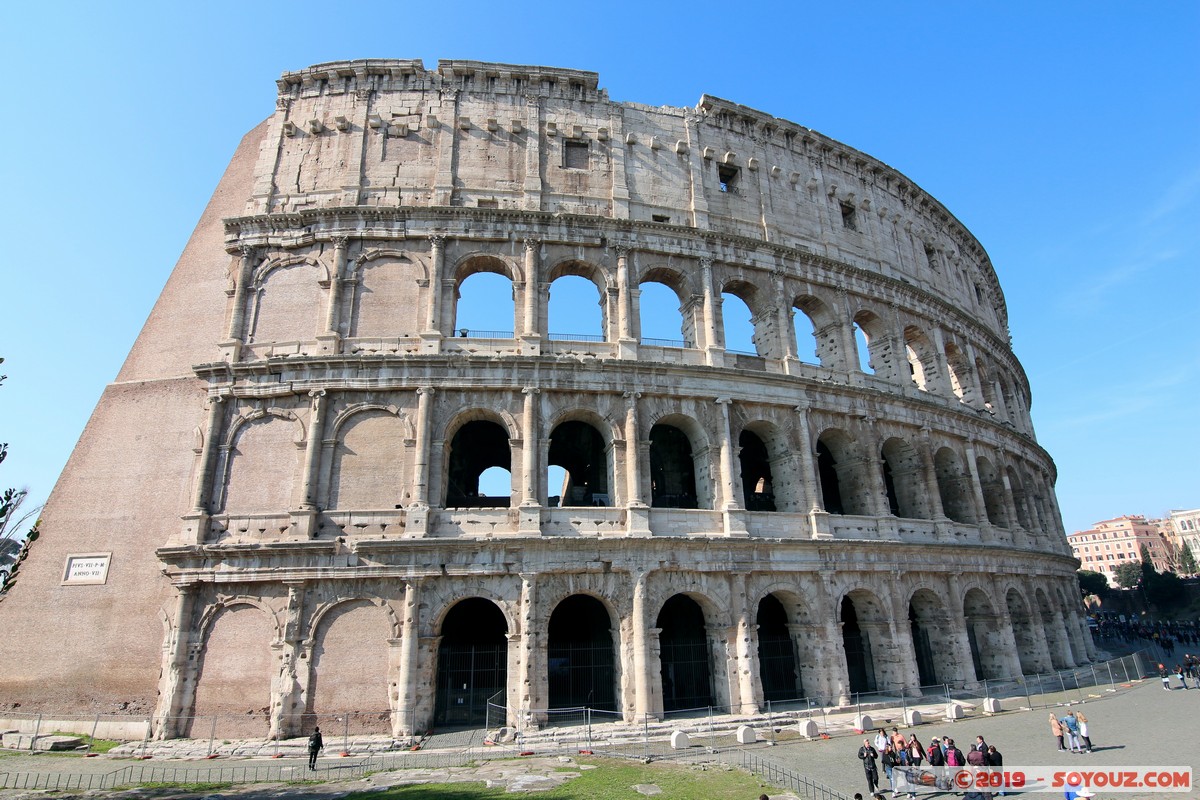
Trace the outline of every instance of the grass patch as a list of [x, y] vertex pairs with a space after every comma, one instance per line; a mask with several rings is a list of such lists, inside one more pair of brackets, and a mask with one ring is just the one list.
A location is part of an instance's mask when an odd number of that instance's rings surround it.
[[[765, 784], [746, 772], [721, 766], [661, 763], [646, 764], [597, 758], [577, 760], [582, 764], [596, 765], [596, 769], [586, 770], [557, 788], [534, 793], [539, 800], [630, 800], [643, 797], [632, 788], [635, 784], [654, 784], [660, 787], [664, 798], [756, 798], [764, 789]], [[480, 783], [434, 783], [392, 787], [388, 789], [351, 795], [357, 800], [485, 800], [512, 797], [502, 788], [488, 788]]]
[[121, 741], [96, 738], [94, 739], [89, 735], [57, 731], [50, 735], [72, 736], [79, 738], [84, 745], [90, 745], [90, 752], [99, 753], [106, 753], [123, 743]]

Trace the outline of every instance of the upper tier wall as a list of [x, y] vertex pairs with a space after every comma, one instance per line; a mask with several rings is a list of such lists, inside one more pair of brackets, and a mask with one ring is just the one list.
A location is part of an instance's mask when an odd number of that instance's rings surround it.
[[1007, 310], [989, 257], [972, 235], [938, 202], [897, 171], [871, 157], [809, 129], [718, 98], [704, 96], [694, 109], [611, 102], [593, 72], [463, 61], [440, 61], [436, 71], [426, 71], [419, 60], [365, 60], [323, 64], [281, 77], [277, 106], [259, 154], [254, 190], [245, 210], [249, 214], [351, 206], [460, 206], [570, 213], [684, 226], [754, 238], [816, 254], [907, 282], [946, 298], [1007, 340]]

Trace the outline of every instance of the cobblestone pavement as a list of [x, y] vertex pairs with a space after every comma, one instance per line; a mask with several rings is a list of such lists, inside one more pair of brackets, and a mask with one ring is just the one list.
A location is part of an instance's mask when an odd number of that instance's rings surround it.
[[[1200, 710], [1200, 690], [1164, 692], [1158, 680], [1148, 680], [1127, 691], [1111, 694], [1102, 689], [1084, 694], [1087, 702], [1078, 702], [1077, 692], [1071, 707], [1087, 712], [1095, 751], [1089, 756], [1058, 752], [1048, 726], [1049, 709], [1018, 711], [951, 722], [939, 721], [912, 729], [925, 744], [932, 735], [950, 735], [964, 752], [978, 734], [1003, 752], [1006, 766], [1064, 765], [1097, 768], [1125, 766], [1189, 766], [1200, 777], [1200, 750], [1195, 743], [1200, 727], [1195, 721]], [[355, 766], [365, 759], [326, 757], [320, 761], [330, 782], [299, 787], [283, 784], [236, 787], [219, 792], [127, 791], [56, 792], [52, 797], [152, 797], [259, 798], [344, 797], [355, 792], [403, 782], [479, 780], [530, 790], [551, 785], [545, 782], [563, 763], [559, 757], [539, 754], [539, 758], [486, 762], [474, 767], [445, 767], [374, 774], [364, 779], [338, 780], [338, 768]], [[798, 772], [849, 796], [867, 789], [856, 753], [861, 737], [843, 734], [827, 740], [788, 739], [784, 732], [776, 746], [754, 745], [756, 755]], [[0, 757], [0, 772], [56, 772], [78, 774], [105, 774], [133, 762], [171, 767], [296, 765], [297, 779], [307, 778], [299, 752], [282, 759], [254, 758], [208, 762], [194, 758], [156, 758], [150, 762], [50, 755], [6, 754]], [[0, 800], [48, 797], [45, 791], [0, 790]], [[875, 723], [903, 728], [899, 714], [879, 713]], [[1100, 793], [1099, 797], [1134, 799], [1144, 795]], [[1024, 797], [1062, 797], [1062, 792], [1026, 793]], [[1200, 790], [1185, 794], [1159, 795], [1165, 798], [1200, 797]], [[689, 760], [713, 759], [698, 747]], [[1053, 709], [1059, 717], [1066, 713], [1066, 705]], [[923, 797], [946, 798], [953, 796], [945, 793]], [[498, 757], [508, 753], [504, 750], [487, 754]], [[774, 800], [790, 796], [782, 793], [772, 795]], [[727, 754], [726, 759], [736, 760], [736, 754]]]

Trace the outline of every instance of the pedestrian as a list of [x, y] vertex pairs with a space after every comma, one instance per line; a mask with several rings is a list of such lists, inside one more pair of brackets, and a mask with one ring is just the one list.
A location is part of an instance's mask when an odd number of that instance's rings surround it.
[[927, 758], [931, 767], [938, 768], [943, 767], [945, 763], [944, 753], [941, 747], [941, 743], [939, 737], [934, 737], [927, 749]]
[[319, 752], [323, 749], [323, 738], [318, 726], [308, 739], [309, 770], [315, 770], [316, 763]]
[[876, 764], [878, 753], [867, 738], [864, 738], [862, 745], [858, 752], [858, 756], [862, 762], [866, 779], [868, 784], [868, 793], [874, 793], [878, 786], [878, 768]]
[[1073, 711], [1068, 711], [1066, 716], [1060, 720], [1065, 730], [1066, 738], [1068, 742], [1070, 749], [1073, 753], [1082, 753], [1083, 749], [1078, 736], [1078, 723]]
[[894, 770], [899, 764], [898, 758], [894, 752], [892, 743], [889, 740], [880, 756], [880, 760], [894, 798], [896, 791], [896, 785], [894, 775]]
[[1093, 748], [1090, 737], [1088, 720], [1083, 712], [1080, 712], [1075, 715], [1077, 720], [1079, 729], [1078, 734], [1085, 748], [1085, 753], [1091, 753]]
[[903, 735], [899, 733], [898, 728], [893, 727], [891, 737], [893, 749], [900, 764], [907, 764], [907, 741]]
[[1162, 683], [1163, 690], [1170, 690], [1169, 679], [1168, 673], [1164, 665], [1161, 662], [1158, 666], [1159, 675]]
[[925, 751], [922, 745], [914, 734], [910, 735], [907, 748], [908, 756], [908, 762], [911, 766], [919, 768], [925, 758]]
[[888, 741], [888, 736], [883, 728], [878, 728], [874, 740], [874, 747], [878, 752], [882, 753]]
[[1177, 664], [1174, 669], [1176, 676], [1180, 681], [1183, 689], [1187, 690], [1189, 689], [1184, 673], [1183, 669], [1181, 665]]
[[1056, 738], [1059, 752], [1065, 750], [1063, 737], [1064, 731], [1063, 726], [1052, 711], [1049, 715], [1049, 722], [1052, 735]]
[[962, 767], [966, 765], [965, 759], [963, 753], [955, 745], [953, 739], [947, 737], [945, 740], [946, 744], [945, 762], [947, 766], [958, 767]]
[[[1003, 766], [1003, 757], [1001, 752], [993, 745], [988, 745], [986, 757], [986, 765], [990, 768], [1002, 770]], [[1004, 796], [1005, 792], [1002, 790], [998, 792], [998, 796]]]

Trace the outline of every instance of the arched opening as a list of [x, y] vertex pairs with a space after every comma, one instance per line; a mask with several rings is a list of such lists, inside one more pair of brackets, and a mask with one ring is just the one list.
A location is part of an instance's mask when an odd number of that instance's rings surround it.
[[765, 701], [778, 702], [796, 699], [805, 696], [797, 661], [796, 647], [788, 627], [788, 616], [784, 605], [774, 595], [769, 594], [760, 601], [756, 618], [758, 629], [758, 653], [761, 683]]
[[860, 625], [857, 609], [854, 602], [848, 594], [842, 600], [840, 612], [843, 646], [846, 662], [850, 693], [872, 692], [876, 690], [875, 674], [869, 633]]
[[975, 391], [970, 374], [969, 362], [960, 349], [953, 343], [948, 342], [945, 346], [945, 354], [951, 388], [954, 394], [964, 403], [973, 403], [975, 399]]
[[860, 371], [866, 374], [875, 374], [876, 371], [872, 362], [869, 337], [861, 325], [855, 320], [854, 327], [854, 334], [858, 359], [858, 367]]
[[647, 345], [682, 348], [695, 348], [697, 344], [696, 330], [698, 309], [694, 308], [694, 303], [685, 311], [684, 295], [681, 291], [682, 279], [676, 274], [662, 270], [651, 272], [638, 287], [638, 311], [640, 338], [642, 343]]
[[870, 311], [861, 310], [852, 317], [855, 328], [855, 336], [858, 349], [858, 361], [860, 368], [864, 373], [877, 375], [887, 378], [893, 374], [892, 355], [886, 326], [879, 316]]
[[996, 404], [995, 389], [986, 367], [981, 359], [977, 358], [975, 363], [976, 375], [982, 393], [985, 409], [994, 414], [996, 409]]
[[462, 278], [455, 289], [456, 305], [454, 322], [451, 326], [457, 335], [478, 338], [512, 338], [515, 318], [512, 280], [500, 271], [502, 267], [498, 262], [483, 261], [479, 270]]
[[999, 634], [997, 617], [990, 601], [980, 589], [970, 589], [964, 598], [963, 614], [976, 680], [989, 680], [1008, 678], [1001, 655], [1003, 649]]
[[903, 439], [892, 437], [884, 442], [881, 452], [885, 484], [891, 512], [895, 516], [913, 519], [925, 519], [929, 517], [925, 501], [922, 470], [920, 457], [915, 447]]
[[818, 476], [821, 486], [823, 509], [830, 514], [845, 514], [841, 494], [836, 459], [827, 444], [819, 440], [816, 444]]
[[739, 436], [739, 454], [745, 509], [752, 511], [776, 511], [771, 468], [767, 449], [761, 438], [749, 430], [743, 430]]
[[1006, 606], [1011, 621], [1018, 657], [1023, 674], [1036, 674], [1050, 666], [1039, 664], [1037, 642], [1032, 617], [1024, 600], [1015, 588], [1010, 588], [1006, 594]]
[[[446, 500], [446, 508], [464, 508], [509, 507], [511, 500], [511, 454], [508, 432], [499, 424], [486, 420], [473, 420], [462, 425], [452, 438], [448, 462]], [[509, 473], [509, 492], [503, 492], [496, 487], [495, 472], [491, 473], [481, 487], [481, 475], [490, 468], [498, 469], [500, 474]]]
[[[803, 295], [796, 298], [792, 308], [802, 313], [793, 313], [793, 331], [796, 337], [798, 358], [803, 361], [837, 369], [845, 369], [845, 357], [842, 351], [841, 332], [839, 319], [822, 300], [811, 295]], [[865, 338], [862, 347], [862, 352], [867, 352]], [[813, 345], [807, 346], [811, 334]]]
[[1026, 531], [1035, 530], [1031, 516], [1024, 485], [1015, 469], [1007, 466], [1005, 470], [1012, 493], [1012, 497], [1017, 517], [1017, 523]]
[[939, 493], [944, 514], [953, 521], [965, 524], [975, 523], [975, 516], [969, 477], [964, 471], [958, 454], [949, 447], [941, 447], [935, 454], [934, 461]]
[[746, 302], [736, 294], [724, 291], [721, 295], [721, 308], [725, 348], [729, 352], [751, 355], [760, 355], [754, 342], [755, 330], [751, 310]]
[[915, 326], [909, 325], [904, 330], [904, 340], [909, 370], [909, 376], [915, 385], [922, 391], [932, 391], [936, 389], [937, 361], [934, 355], [934, 348], [932, 343], [924, 332]]
[[909, 611], [910, 632], [913, 644], [920, 686], [930, 686], [938, 683], [937, 671], [929, 629], [927, 624], [921, 617], [914, 604], [910, 602]]
[[677, 594], [667, 600], [657, 618], [656, 626], [661, 631], [659, 636], [662, 694], [665, 711], [704, 708], [714, 705], [709, 645], [703, 611], [696, 601], [685, 595]]
[[656, 424], [651, 428], [649, 449], [652, 507], [661, 508], [684, 508], [693, 509], [698, 507], [693, 453], [690, 440], [680, 429], [668, 424]]
[[612, 711], [616, 711], [616, 683], [612, 623], [608, 610], [596, 598], [585, 595], [572, 595], [557, 605], [549, 620], [547, 653], [549, 705], [551, 709], [584, 707]]
[[567, 274], [557, 278], [550, 284], [548, 303], [548, 335], [550, 340], [575, 341], [605, 341], [605, 313], [604, 301], [595, 283], [586, 277], [574, 274]]
[[977, 469], [984, 499], [987, 518], [989, 523], [996, 526], [1005, 528], [1009, 527], [1004, 498], [1005, 490], [1000, 474], [986, 457], [978, 456], [976, 460]]
[[800, 361], [811, 364], [820, 364], [819, 345], [814, 321], [804, 309], [797, 306], [793, 308], [792, 318], [793, 324], [792, 333], [796, 343], [796, 355]]
[[555, 492], [547, 501], [548, 506], [574, 507], [610, 505], [608, 456], [603, 438], [595, 428], [586, 422], [571, 420], [557, 425], [551, 435], [548, 458], [549, 469], [561, 468], [561, 476], [558, 485], [549, 482], [555, 473], [548, 471], [547, 493]]
[[1071, 666], [1069, 646], [1066, 640], [1065, 630], [1062, 617], [1052, 605], [1043, 590], [1039, 588], [1035, 593], [1035, 600], [1037, 604], [1040, 622], [1046, 636], [1053, 669], [1065, 669]]
[[461, 600], [448, 612], [443, 622], [438, 650], [434, 721], [439, 725], [476, 725], [486, 723], [488, 699], [505, 691], [507, 678], [507, 623], [501, 610], [491, 600], [476, 597]]

